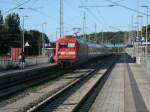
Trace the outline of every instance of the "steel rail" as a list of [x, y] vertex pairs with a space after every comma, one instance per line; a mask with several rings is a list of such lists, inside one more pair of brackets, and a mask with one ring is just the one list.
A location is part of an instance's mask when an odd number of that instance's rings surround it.
[[[64, 88], [62, 88], [62, 89], [51, 96], [45, 99], [41, 102], [34, 106], [28, 109], [27, 112], [35, 112], [40, 111], [48, 105], [53, 102], [54, 102], [59, 98], [66, 94], [67, 94], [67, 92], [71, 90], [71, 89], [77, 85], [79, 85], [79, 83], [81, 83], [85, 81], [85, 83], [96, 74], [98, 70], [102, 67], [105, 67], [101, 65], [106, 65], [104, 64], [105, 62], [106, 61], [102, 61], [100, 64], [99, 62], [97, 66], [95, 66], [95, 69], [91, 71], [91, 72], [86, 75], [85, 74], [82, 78], [74, 80], [74, 81]], [[108, 72], [112, 67], [113, 66], [115, 61], [113, 61], [109, 66], [107, 71], [104, 72], [102, 76], [98, 81], [100, 81], [101, 78], [107, 73], [108, 73]], [[83, 98], [84, 100], [85, 98], [88, 93], [82, 98], [82, 100], [76, 105], [78, 106], [74, 106], [76, 107], [72, 109], [72, 111], [76, 111], [76, 110], [82, 102], [83, 100], [84, 102]], [[82, 85], [79, 87], [75, 89], [77, 89], [81, 87], [82, 87]], [[93, 89], [95, 87], [94, 85]], [[95, 84], [96, 85], [98, 82]], [[72, 94], [74, 94], [73, 92]], [[84, 86], [84, 83], [83, 84]]]

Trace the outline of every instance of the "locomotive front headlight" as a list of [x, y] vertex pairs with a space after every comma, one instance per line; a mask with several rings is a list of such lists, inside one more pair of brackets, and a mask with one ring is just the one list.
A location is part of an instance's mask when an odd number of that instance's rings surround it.
[[58, 55], [61, 55], [61, 52], [58, 52]]

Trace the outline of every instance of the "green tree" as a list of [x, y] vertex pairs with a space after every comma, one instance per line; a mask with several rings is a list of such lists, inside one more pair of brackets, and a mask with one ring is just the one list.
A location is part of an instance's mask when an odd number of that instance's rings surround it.
[[[146, 26], [143, 26], [142, 28], [143, 36], [146, 37]], [[150, 41], [150, 23], [148, 26], [148, 41]]]
[[3, 17], [1, 15], [1, 23], [3, 24], [2, 27], [0, 39], [0, 53], [4, 53], [5, 54], [9, 52], [10, 52], [10, 48], [13, 47], [20, 47], [21, 44], [20, 41], [21, 43], [20, 38], [20, 19], [18, 14], [12, 13], [14, 14], [11, 14], [7, 15], [5, 19], [3, 21]]
[[4, 24], [3, 23], [3, 16], [1, 12], [1, 9], [0, 12], [0, 25]]
[[8, 32], [13, 33], [19, 33], [20, 31], [20, 18], [18, 14], [12, 13], [14, 14], [10, 14], [6, 16], [5, 21], [5, 25]]
[[32, 54], [36, 55], [37, 54], [41, 54], [42, 48], [41, 50], [42, 46], [42, 33], [44, 36], [43, 35], [45, 42], [45, 43], [49, 43], [49, 40], [46, 34], [43, 34], [43, 33], [36, 30], [28, 30], [30, 31], [25, 31], [25, 43], [27, 41], [30, 45], [28, 49], [28, 54]]
[[4, 20], [3, 22], [3, 16], [1, 12], [1, 9], [0, 12], [0, 32], [2, 32], [4, 28], [3, 29], [3, 24]]
[[[1, 31], [0, 32], [0, 54], [5, 54], [9, 52], [11, 47], [22, 47], [23, 43], [22, 42], [22, 32], [23, 32], [20, 27], [20, 20], [19, 15], [14, 13], [12, 14], [7, 15], [5, 19], [4, 20], [6, 21], [3, 21], [3, 17], [1, 13], [0, 11], [0, 24], [4, 24], [2, 25], [1, 26], [3, 30]], [[25, 35], [24, 39], [25, 39], [24, 41], [29, 43], [31, 45], [27, 48], [24, 49], [27, 50], [28, 54], [35, 55], [39, 54], [41, 53], [42, 43], [42, 34], [43, 34], [45, 42], [45, 43], [49, 43], [49, 40], [46, 34], [43, 33], [36, 30], [32, 30], [26, 31], [25, 29]]]

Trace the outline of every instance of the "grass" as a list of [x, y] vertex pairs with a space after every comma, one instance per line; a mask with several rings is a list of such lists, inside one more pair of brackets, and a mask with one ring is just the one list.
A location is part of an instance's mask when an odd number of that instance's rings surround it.
[[122, 53], [124, 50], [124, 48], [113, 48], [112, 51], [116, 53]]

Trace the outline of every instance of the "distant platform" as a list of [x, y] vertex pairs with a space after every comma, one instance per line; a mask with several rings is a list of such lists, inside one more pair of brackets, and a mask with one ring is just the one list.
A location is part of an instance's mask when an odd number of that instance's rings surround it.
[[112, 44], [104, 44], [108, 47], [113, 48], [115, 47], [120, 48], [122, 48], [126, 46], [123, 44], [114, 44], [116, 45]]

